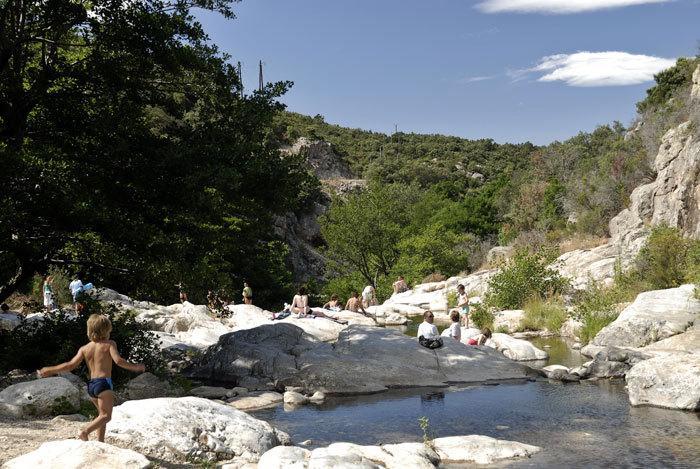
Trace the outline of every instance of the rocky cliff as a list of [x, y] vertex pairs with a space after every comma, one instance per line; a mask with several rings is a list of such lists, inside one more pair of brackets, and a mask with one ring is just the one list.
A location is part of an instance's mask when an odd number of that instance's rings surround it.
[[280, 151], [285, 154], [304, 155], [309, 166], [322, 183], [323, 192], [321, 198], [299, 212], [289, 212], [275, 220], [276, 234], [287, 242], [290, 247], [288, 262], [292, 268], [295, 282], [305, 282], [312, 279], [322, 280], [325, 266], [325, 259], [319, 251], [324, 244], [318, 220], [329, 208], [332, 194], [346, 194], [365, 186], [365, 180], [355, 179], [344, 159], [334, 151], [330, 143], [322, 141], [314, 141], [301, 136], [292, 146], [281, 147]]

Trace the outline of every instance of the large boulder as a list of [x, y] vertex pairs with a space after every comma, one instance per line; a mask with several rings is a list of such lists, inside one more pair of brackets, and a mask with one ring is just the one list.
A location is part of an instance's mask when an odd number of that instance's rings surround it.
[[653, 354], [684, 352], [700, 354], [700, 324], [697, 320], [695, 325], [684, 332], [653, 343], [643, 348], [642, 351]]
[[685, 410], [700, 410], [700, 354], [675, 354], [655, 357], [638, 363], [632, 367], [626, 375], [626, 379], [630, 402], [633, 406], [646, 405]]
[[19, 417], [56, 415], [76, 412], [80, 409], [81, 395], [81, 390], [67, 379], [62, 377], [52, 377], [24, 382], [12, 385], [0, 391], [0, 413], [4, 413]]
[[499, 351], [509, 359], [517, 361], [525, 361], [544, 360], [548, 358], [548, 353], [536, 347], [530, 342], [526, 340], [513, 338], [509, 335], [501, 333], [493, 333], [490, 341], [495, 347]]
[[692, 325], [700, 316], [700, 301], [694, 295], [695, 285], [684, 285], [677, 288], [645, 292], [638, 295], [634, 302], [622, 311], [618, 318], [599, 332], [592, 341], [593, 346], [643, 347], [657, 341], [682, 333]]
[[151, 467], [151, 462], [144, 456], [132, 450], [119, 448], [108, 444], [95, 441], [63, 440], [43, 443], [39, 448], [31, 452], [8, 461], [2, 465], [2, 469], [82, 469], [89, 468], [112, 469], [141, 469]]
[[182, 390], [172, 386], [169, 382], [165, 381], [150, 373], [146, 372], [141, 374], [129, 381], [125, 387], [125, 393], [127, 398], [133, 400], [148, 399], [160, 397], [168, 397], [182, 395]]
[[171, 462], [181, 462], [189, 458], [214, 461], [232, 459], [241, 462], [256, 462], [264, 452], [275, 446], [289, 442], [289, 436], [265, 423], [231, 407], [205, 399], [193, 397], [182, 398], [163, 398], [129, 401], [114, 408], [112, 420], [107, 427], [107, 437], [110, 442], [131, 448], [149, 456]]
[[416, 339], [394, 330], [369, 326], [350, 326], [343, 330], [334, 346], [313, 340], [300, 329], [290, 324], [284, 323], [235, 332], [222, 337], [217, 345], [209, 349], [192, 373], [195, 378], [213, 379], [235, 383], [248, 376], [276, 382], [278, 386], [298, 386], [308, 392], [321, 391], [327, 394], [360, 394], [383, 391], [394, 387], [443, 386], [453, 382], [480, 382], [491, 380], [525, 378], [531, 373], [528, 368], [513, 362], [489, 347], [469, 347], [452, 340], [445, 340], [445, 344], [441, 349], [430, 350], [420, 346]]

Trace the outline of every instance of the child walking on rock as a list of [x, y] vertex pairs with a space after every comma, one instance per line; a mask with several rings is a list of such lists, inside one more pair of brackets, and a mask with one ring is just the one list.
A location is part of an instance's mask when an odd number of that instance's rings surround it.
[[86, 442], [90, 433], [97, 431], [99, 441], [104, 443], [106, 425], [111, 419], [114, 402], [113, 387], [111, 378], [112, 370], [112, 361], [122, 368], [135, 372], [144, 372], [146, 367], [142, 364], [132, 364], [121, 357], [117, 349], [117, 344], [109, 338], [112, 329], [112, 325], [108, 317], [104, 315], [92, 314], [87, 321], [87, 334], [90, 342], [79, 349], [74, 358], [68, 362], [55, 366], [42, 368], [36, 372], [41, 377], [46, 377], [73, 370], [85, 359], [88, 366], [91, 378], [87, 386], [88, 393], [98, 412], [98, 416], [84, 427], [78, 437]]

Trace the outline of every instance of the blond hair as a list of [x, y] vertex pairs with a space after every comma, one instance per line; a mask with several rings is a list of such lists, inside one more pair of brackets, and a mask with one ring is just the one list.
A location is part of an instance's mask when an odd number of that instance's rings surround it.
[[112, 325], [110, 319], [105, 315], [92, 314], [87, 321], [87, 335], [90, 341], [108, 340], [112, 329]]

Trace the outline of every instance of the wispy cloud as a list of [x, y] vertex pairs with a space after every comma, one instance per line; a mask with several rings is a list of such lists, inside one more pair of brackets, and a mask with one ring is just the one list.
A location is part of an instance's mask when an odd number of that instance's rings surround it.
[[476, 8], [485, 13], [503, 13], [507, 12], [526, 13], [542, 13], [567, 14], [584, 12], [646, 4], [659, 3], [666, 3], [674, 0], [484, 0], [476, 5]]
[[461, 84], [466, 84], [490, 80], [497, 77], [494, 75], [490, 76], [469, 76], [460, 79], [456, 81]]
[[631, 54], [617, 51], [608, 51], [604, 52], [579, 52], [572, 54], [560, 54], [543, 57], [535, 67], [523, 70], [508, 71], [508, 74], [515, 82], [533, 74], [543, 74], [536, 79], [541, 82], [561, 81], [570, 86], [583, 87], [612, 86], [622, 86], [639, 84], [653, 80], [653, 76], [660, 71], [670, 67], [675, 64], [675, 59], [671, 59], [652, 56]]

